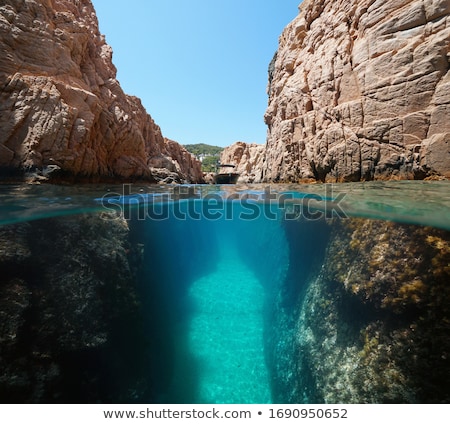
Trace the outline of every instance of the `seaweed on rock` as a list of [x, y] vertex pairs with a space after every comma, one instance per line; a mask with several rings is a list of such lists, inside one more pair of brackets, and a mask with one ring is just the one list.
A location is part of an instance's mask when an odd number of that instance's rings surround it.
[[2, 277], [0, 284], [0, 315], [2, 324], [0, 328], [0, 397], [3, 402], [38, 403], [47, 402], [79, 403], [100, 402], [133, 402], [143, 400], [148, 389], [145, 374], [147, 347], [141, 324], [141, 308], [137, 296], [130, 255], [135, 250], [128, 242], [128, 228], [125, 221], [103, 219], [101, 215], [92, 214], [48, 219], [0, 227], [0, 269]]
[[[450, 401], [450, 391], [447, 383], [450, 376], [450, 340], [448, 336], [450, 328], [450, 248], [450, 233], [438, 229], [363, 219], [334, 221], [322, 268], [308, 279], [303, 295], [297, 298], [297, 310], [290, 314], [296, 329], [293, 337], [287, 326], [278, 328], [292, 340], [284, 354], [296, 361], [294, 368], [296, 384], [285, 399], [291, 402], [361, 403], [433, 403]], [[288, 312], [284, 310], [284, 322], [288, 322]], [[297, 284], [306, 285], [300, 279]], [[282, 307], [277, 310], [283, 315]]]

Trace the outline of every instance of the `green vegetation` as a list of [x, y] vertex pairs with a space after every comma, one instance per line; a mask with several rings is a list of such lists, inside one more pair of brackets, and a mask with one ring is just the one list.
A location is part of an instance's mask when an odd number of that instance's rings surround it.
[[216, 168], [216, 163], [219, 161], [221, 152], [223, 151], [223, 148], [218, 146], [214, 146], [202, 143], [197, 144], [189, 144], [184, 146], [188, 151], [196, 156], [202, 163], [202, 172], [215, 172]]
[[220, 154], [223, 150], [223, 148], [218, 146], [214, 146], [202, 143], [198, 143], [200, 144], [193, 144], [183, 145], [186, 149], [197, 157], [202, 155], [205, 156], [213, 156], [217, 155], [220, 156]]
[[220, 155], [216, 156], [207, 156], [203, 158], [202, 165], [202, 171], [205, 172], [215, 172], [216, 170], [216, 165], [219, 160], [220, 156]]

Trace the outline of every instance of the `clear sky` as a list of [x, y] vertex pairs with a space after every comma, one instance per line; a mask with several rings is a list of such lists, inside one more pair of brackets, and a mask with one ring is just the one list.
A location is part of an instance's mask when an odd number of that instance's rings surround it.
[[101, 31], [113, 50], [113, 62], [118, 70], [117, 77], [124, 91], [140, 98], [147, 111], [161, 128], [163, 135], [184, 144], [203, 143], [226, 146], [238, 141], [265, 143], [267, 130], [263, 117], [267, 104], [267, 68], [278, 46], [278, 38], [285, 26], [297, 16], [299, 0], [129, 0], [125, 1], [107, 0], [92, 0], [98, 16]]

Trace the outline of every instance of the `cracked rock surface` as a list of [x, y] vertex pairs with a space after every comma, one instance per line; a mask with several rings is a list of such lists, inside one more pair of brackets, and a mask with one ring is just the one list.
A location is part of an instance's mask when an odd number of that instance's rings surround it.
[[66, 175], [97, 180], [139, 178], [153, 181], [169, 177], [178, 181], [197, 182], [202, 181], [201, 164], [178, 144], [165, 140], [160, 129], [146, 112], [139, 99], [125, 94], [116, 78], [116, 70], [112, 62], [112, 50], [100, 33], [94, 8], [90, 0], [3, 0], [0, 6], [0, 170], [11, 172], [57, 167]]
[[295, 181], [311, 179], [330, 182], [381, 179], [419, 179], [431, 176], [450, 176], [450, 15], [450, 3], [446, 0], [394, 0], [390, 1], [372, 0], [304, 0], [299, 16], [286, 27], [279, 40], [279, 49], [269, 69], [269, 105], [264, 119], [269, 128], [266, 155], [262, 179], [266, 181]]
[[232, 171], [240, 174], [239, 176], [238, 183], [247, 183], [260, 182], [261, 180], [265, 154], [265, 147], [266, 146], [254, 143], [247, 143], [239, 141], [227, 147], [221, 152], [220, 162], [223, 164], [231, 164], [236, 166]]

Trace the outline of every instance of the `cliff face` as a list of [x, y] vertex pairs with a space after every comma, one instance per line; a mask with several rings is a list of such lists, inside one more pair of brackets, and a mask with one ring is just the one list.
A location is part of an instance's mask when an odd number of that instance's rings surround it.
[[240, 174], [238, 181], [240, 183], [252, 183], [261, 181], [265, 154], [265, 146], [257, 144], [249, 144], [242, 142], [237, 142], [232, 145], [224, 149], [221, 154], [220, 161], [221, 163], [234, 165], [237, 167], [232, 171]]
[[165, 145], [168, 153], [172, 161], [172, 168], [176, 174], [184, 181], [202, 182], [204, 177], [201, 167], [201, 162], [198, 161], [195, 156], [188, 151], [182, 146], [176, 142], [165, 137]]
[[450, 76], [449, 68], [450, 30], [450, 3], [446, 0], [396, 0], [390, 1], [368, 0], [305, 0], [301, 5], [301, 13], [284, 31], [280, 38], [278, 52], [269, 69], [269, 105], [264, 118], [269, 128], [264, 178], [268, 181], [297, 181], [303, 179], [313, 179], [325, 181], [350, 181], [397, 178], [401, 179], [422, 178], [432, 175], [450, 176]]
[[[183, 147], [165, 141], [160, 129], [146, 112], [138, 98], [125, 95], [116, 79], [116, 70], [112, 62], [112, 51], [99, 31], [96, 15], [90, 0], [34, 0], [26, 1], [5, 0], [0, 7], [0, 169], [9, 171], [44, 169], [60, 167], [64, 174], [94, 179], [117, 178], [142, 178], [155, 181], [153, 168], [175, 169], [180, 179], [196, 182], [201, 174], [199, 163], [189, 157]], [[179, 162], [183, 157], [187, 162]]]

